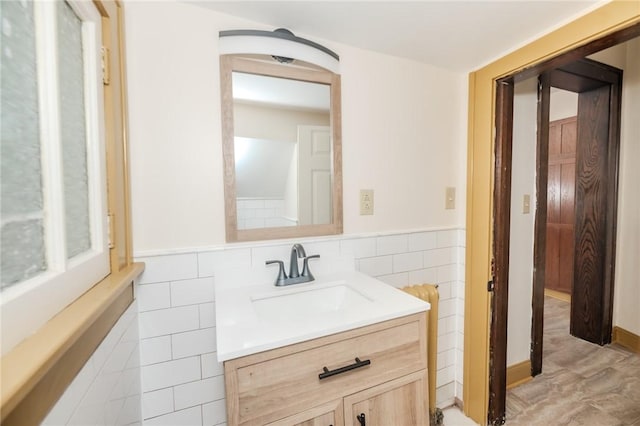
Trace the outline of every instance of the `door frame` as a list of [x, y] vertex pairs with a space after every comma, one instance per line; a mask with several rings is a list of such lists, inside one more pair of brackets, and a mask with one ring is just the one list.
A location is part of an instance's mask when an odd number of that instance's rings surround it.
[[[608, 118], [605, 124], [607, 155], [603, 160], [605, 168], [589, 170], [596, 175], [597, 182], [606, 182], [606, 191], [595, 194], [602, 203], [595, 212], [585, 208], [585, 223], [593, 227], [600, 237], [605, 236], [606, 245], [600, 245], [600, 239], [588, 234], [584, 242], [592, 255], [586, 258], [593, 266], [594, 272], [587, 272], [584, 295], [573, 286], [571, 318], [571, 334], [599, 344], [609, 343], [611, 339], [614, 275], [618, 169], [620, 141], [619, 137], [622, 70], [588, 59], [579, 59], [561, 67], [543, 72], [539, 77], [537, 129], [536, 190], [537, 206], [535, 216], [532, 304], [531, 376], [542, 372], [544, 292], [545, 285], [549, 131], [550, 90], [552, 86], [585, 94], [597, 88], [606, 88], [609, 92], [606, 104], [599, 104], [600, 112]], [[498, 80], [496, 88], [496, 130], [494, 188], [492, 288], [489, 358], [489, 406], [488, 418], [490, 424], [503, 424], [506, 419], [507, 320], [508, 314], [510, 224], [513, 118], [514, 88], [513, 77]], [[578, 128], [591, 128], [591, 119], [578, 109]], [[580, 276], [582, 255], [575, 254], [575, 276]], [[586, 309], [588, 330], [583, 330], [580, 314]], [[575, 248], [579, 248], [582, 235], [577, 232]], [[583, 229], [582, 222], [576, 222], [576, 231]], [[585, 306], [576, 309], [576, 299]], [[582, 211], [579, 199], [576, 210]], [[578, 166], [578, 182], [582, 175]], [[600, 140], [596, 139], [594, 143], [600, 146]]]
[[[543, 200], [538, 198], [536, 211], [534, 259], [534, 272], [532, 306], [533, 314], [532, 318], [531, 375], [534, 376], [542, 372], [544, 293], [546, 246], [546, 200], [548, 167], [540, 163], [548, 161], [549, 105], [550, 86], [587, 92], [595, 87], [610, 86], [610, 100], [607, 104], [608, 118], [606, 170], [603, 177], [606, 184], [604, 219], [599, 216], [600, 211], [589, 217], [589, 224], [595, 224], [598, 231], [605, 236], [605, 247], [598, 247], [599, 240], [594, 241], [591, 235], [587, 242], [598, 257], [596, 264], [601, 262], [603, 279], [602, 293], [587, 291], [581, 300], [590, 313], [597, 312], [600, 306], [602, 310], [596, 318], [587, 315], [590, 324], [597, 322], [599, 327], [588, 340], [599, 344], [610, 343], [612, 325], [618, 169], [622, 71], [588, 59], [581, 59], [564, 64], [558, 60], [560, 67], [542, 70], [540, 85], [537, 148], [537, 196], [543, 194], [545, 206], [540, 206]], [[488, 424], [500, 425], [505, 423], [506, 401], [506, 374], [509, 250], [510, 235], [511, 165], [513, 122], [513, 78], [498, 80], [496, 91], [496, 124], [493, 234], [494, 280], [494, 297], [492, 301], [489, 356], [489, 397]], [[577, 324], [576, 293], [572, 293], [571, 334], [576, 335], [575, 329]], [[575, 276], [578, 276], [580, 256], [574, 255]], [[581, 228], [580, 223], [576, 223], [576, 246], [579, 236], [577, 230]], [[578, 111], [578, 128], [584, 119]]]
[[499, 402], [506, 400], [506, 374], [507, 354], [506, 350], [507, 332], [509, 263], [510, 236], [511, 196], [514, 87], [514, 86], [513, 78], [497, 81], [496, 92], [496, 141], [502, 141], [496, 144], [495, 150], [494, 205], [494, 223], [501, 224], [493, 229], [493, 253], [492, 270], [493, 278], [490, 282], [489, 287], [494, 293], [491, 303], [489, 374], [489, 412], [488, 416], [494, 424], [503, 424], [505, 420], [505, 404]]
[[[602, 344], [611, 343], [616, 230], [617, 224], [617, 187], [619, 170], [620, 132], [622, 84], [622, 71], [610, 66], [584, 58], [569, 65], [570, 74], [566, 68], [544, 72], [540, 77], [540, 87], [538, 107], [537, 169], [536, 186], [538, 203], [535, 219], [534, 256], [534, 270], [532, 312], [531, 376], [542, 373], [543, 349], [543, 326], [546, 250], [549, 123], [550, 88], [555, 87], [580, 93], [593, 89], [597, 85], [610, 87], [609, 118], [607, 169], [606, 208], [603, 230], [606, 236], [603, 257], [603, 276], [602, 297], [598, 299], [602, 306], [601, 325], [597, 331], [594, 343]], [[573, 335], [577, 312], [573, 308], [576, 300], [574, 296], [575, 286], [572, 286], [572, 295], [571, 334]], [[585, 118], [578, 113], [578, 127]], [[575, 265], [579, 264], [575, 255]]]
[[492, 217], [493, 206], [492, 191], [494, 182], [493, 169], [494, 130], [496, 99], [495, 83], [500, 79], [511, 76], [517, 81], [539, 74], [544, 70], [557, 67], [640, 35], [640, 2], [614, 2], [606, 4], [587, 14], [469, 75], [469, 89], [468, 154], [465, 283], [465, 331], [464, 336], [463, 397], [465, 414], [482, 425], [488, 423], [489, 377], [489, 323], [491, 298], [497, 296], [487, 291], [487, 283], [492, 278], [491, 263], [493, 222]]

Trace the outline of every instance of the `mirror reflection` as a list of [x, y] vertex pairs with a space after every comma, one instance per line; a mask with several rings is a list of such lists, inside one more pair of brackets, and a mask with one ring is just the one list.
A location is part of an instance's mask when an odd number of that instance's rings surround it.
[[225, 219], [226, 242], [289, 238], [341, 234], [343, 229], [340, 88], [340, 75], [298, 60], [293, 64], [281, 64], [263, 55], [221, 55], [222, 142], [224, 166]]
[[332, 191], [331, 85], [234, 71], [232, 76], [233, 110], [233, 124], [237, 218], [237, 230], [307, 225], [325, 225], [331, 223], [333, 210]]

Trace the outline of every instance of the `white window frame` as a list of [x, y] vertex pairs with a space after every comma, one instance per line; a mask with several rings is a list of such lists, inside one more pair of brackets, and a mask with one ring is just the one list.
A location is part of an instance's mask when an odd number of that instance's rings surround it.
[[110, 273], [107, 227], [107, 202], [104, 101], [102, 78], [102, 41], [101, 16], [93, 2], [70, 0], [66, 1], [83, 22], [82, 29], [85, 80], [84, 85], [87, 150], [87, 164], [91, 249], [67, 260], [63, 182], [62, 149], [60, 137], [60, 110], [58, 100], [58, 67], [56, 23], [56, 0], [34, 2], [40, 122], [40, 138], [42, 169], [45, 241], [47, 264], [47, 270], [31, 278], [4, 289], [0, 295], [0, 309], [2, 321], [2, 354], [7, 353], [21, 341], [33, 333], [59, 312]]

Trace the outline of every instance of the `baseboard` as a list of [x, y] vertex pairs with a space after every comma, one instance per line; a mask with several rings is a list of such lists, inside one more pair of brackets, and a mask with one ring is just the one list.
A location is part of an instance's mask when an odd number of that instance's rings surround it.
[[457, 397], [454, 397], [454, 406], [458, 407], [460, 410], [460, 411], [464, 412], [464, 408], [463, 401]]
[[620, 345], [636, 353], [640, 353], [640, 336], [633, 333], [617, 326], [613, 326], [613, 331], [612, 342]]
[[506, 381], [507, 389], [526, 383], [532, 379], [531, 372], [531, 360], [527, 360], [507, 367], [506, 374]]
[[544, 295], [550, 297], [567, 302], [571, 302], [571, 295], [566, 293], [554, 290], [548, 289], [544, 289]]

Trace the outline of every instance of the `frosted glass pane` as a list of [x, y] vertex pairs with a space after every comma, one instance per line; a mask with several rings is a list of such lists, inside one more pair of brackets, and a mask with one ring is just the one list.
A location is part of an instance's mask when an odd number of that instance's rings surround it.
[[33, 3], [26, 1], [0, 1], [0, 171], [1, 177], [0, 192], [1, 202], [0, 255], [1, 273], [0, 288], [4, 288], [33, 276], [47, 269], [43, 235], [42, 216], [43, 208], [38, 99]]
[[2, 272], [1, 289], [30, 278], [46, 269], [46, 263], [42, 221], [39, 219], [5, 223], [1, 229], [1, 241], [2, 247], [1, 266]]
[[42, 210], [42, 191], [39, 128], [38, 95], [33, 10], [33, 2], [0, 1], [2, 58], [0, 62], [1, 88], [1, 124], [0, 128], [1, 138], [1, 194], [2, 198], [1, 209], [3, 220], [10, 215], [27, 214]]
[[64, 173], [64, 188], [66, 223], [67, 254], [69, 259], [91, 248], [90, 233], [87, 164], [87, 152], [84, 93], [84, 69], [82, 35], [82, 22], [66, 2], [57, 2], [57, 19], [60, 97], [62, 153]]

